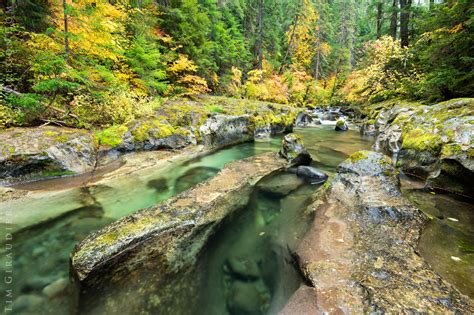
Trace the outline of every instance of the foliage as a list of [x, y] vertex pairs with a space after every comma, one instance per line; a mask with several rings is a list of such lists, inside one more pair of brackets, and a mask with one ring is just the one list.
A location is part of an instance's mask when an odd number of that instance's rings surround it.
[[[399, 24], [400, 8], [390, 0], [333, 1], [325, 0], [226, 0], [119, 1], [93, 0], [67, 1], [66, 8], [61, 1], [30, 0], [18, 1], [8, 0], [0, 12], [0, 82], [4, 88], [0, 93], [1, 109], [0, 126], [35, 125], [46, 123], [92, 128], [120, 124], [148, 114], [157, 108], [164, 98], [181, 96], [196, 99], [202, 94], [210, 93], [303, 106], [373, 102], [399, 97], [435, 101], [471, 95], [474, 89], [473, 29], [474, 25], [472, 0], [449, 0], [431, 7], [418, 2], [410, 7], [409, 46], [401, 49], [399, 38], [382, 35], [393, 35], [391, 28], [392, 17]], [[68, 19], [68, 33], [64, 26], [65, 12]]]

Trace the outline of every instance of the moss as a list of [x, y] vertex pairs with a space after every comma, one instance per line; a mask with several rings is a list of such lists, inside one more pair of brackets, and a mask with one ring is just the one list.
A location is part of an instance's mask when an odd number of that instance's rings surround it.
[[441, 155], [443, 157], [448, 157], [453, 156], [462, 152], [462, 149], [460, 145], [456, 144], [450, 144], [442, 146]]
[[121, 144], [123, 140], [123, 137], [124, 133], [129, 129], [125, 126], [121, 125], [116, 125], [103, 130], [96, 133], [96, 138], [98, 142], [98, 144], [113, 147], [115, 147]]
[[341, 120], [337, 120], [336, 125], [336, 126], [340, 127], [344, 126], [345, 123], [344, 120], [340, 119]]
[[431, 153], [438, 154], [440, 153], [442, 147], [442, 143], [441, 138], [437, 135], [423, 130], [419, 128], [417, 128], [410, 131], [403, 136], [403, 140], [402, 147], [405, 149], [411, 149], [417, 151], [430, 151]]
[[142, 142], [150, 139], [150, 137], [159, 138], [165, 138], [175, 134], [187, 134], [187, 130], [180, 128], [176, 128], [168, 124], [165, 124], [156, 119], [148, 121], [140, 122], [140, 124], [136, 129], [132, 130], [132, 135], [134, 136], [134, 140], [138, 142]]
[[55, 139], [57, 141], [63, 143], [67, 142], [69, 139], [70, 138], [66, 135], [62, 134], [63, 135], [56, 136]]
[[366, 124], [371, 125], [375, 124], [375, 119], [370, 119], [366, 121]]
[[207, 110], [208, 110], [213, 113], [224, 113], [225, 111], [222, 107], [215, 105], [209, 104], [205, 106]]
[[349, 158], [348, 158], [351, 162], [352, 163], [356, 163], [356, 162], [361, 160], [369, 158], [365, 151], [358, 151], [349, 156]]
[[59, 133], [55, 131], [47, 131], [43, 133], [47, 136], [53, 137], [58, 135]]
[[15, 147], [8, 147], [8, 151], [10, 154], [14, 154], [16, 151]]

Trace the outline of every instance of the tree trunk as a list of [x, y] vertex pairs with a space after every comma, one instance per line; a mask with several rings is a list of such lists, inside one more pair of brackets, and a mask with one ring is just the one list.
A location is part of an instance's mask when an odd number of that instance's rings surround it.
[[286, 51], [279, 70], [279, 74], [282, 74], [285, 66], [286, 60], [288, 56], [294, 39], [295, 29], [296, 29], [299, 18], [299, 14], [298, 12], [295, 16], [294, 22], [291, 35], [290, 34], [290, 38], [287, 50]]
[[[257, 39], [255, 47], [255, 51], [257, 62], [257, 69], [262, 71], [263, 67], [263, 0], [258, 0], [257, 26]], [[262, 79], [263, 81], [263, 77], [262, 75]]]
[[378, 1], [377, 4], [377, 18], [376, 25], [377, 39], [379, 39], [381, 37], [382, 33], [383, 13], [383, 3], [382, 1]]
[[390, 22], [390, 33], [391, 37], [395, 40], [397, 39], [397, 35], [398, 17], [398, 0], [393, 0], [392, 6], [392, 10]]
[[400, 0], [400, 8], [401, 12], [400, 17], [400, 32], [401, 46], [406, 48], [409, 44], [409, 28], [410, 10], [412, 2], [412, 0]]
[[63, 0], [63, 4], [64, 22], [64, 35], [65, 53], [65, 57], [67, 62], [70, 63], [70, 54], [69, 43], [68, 36], [69, 38], [68, 29], [68, 13], [66, 0]]
[[434, 6], [434, 0], [430, 0], [429, 7], [430, 10], [432, 10]]

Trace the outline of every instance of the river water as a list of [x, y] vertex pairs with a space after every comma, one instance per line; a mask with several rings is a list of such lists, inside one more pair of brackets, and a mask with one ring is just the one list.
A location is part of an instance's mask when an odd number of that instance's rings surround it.
[[[14, 276], [13, 287], [14, 314], [73, 314], [78, 312], [73, 308], [72, 290], [68, 284], [69, 264], [69, 255], [75, 245], [90, 233], [119, 218], [167, 199], [216, 174], [228, 162], [266, 152], [279, 150], [281, 138], [276, 137], [269, 140], [232, 146], [199, 158], [174, 163], [141, 173], [131, 174], [88, 189], [82, 188], [70, 189], [65, 193], [48, 193], [43, 198], [8, 204], [14, 211], [31, 213], [36, 216], [57, 211], [65, 214], [43, 224], [24, 229], [14, 235], [13, 264]], [[275, 314], [303, 281], [294, 267], [290, 252], [298, 243], [311, 219], [311, 214], [304, 211], [318, 187], [299, 181], [294, 175], [282, 173], [264, 180], [255, 190], [246, 208], [227, 219], [209, 241], [199, 260], [198, 267], [198, 278], [197, 305], [187, 305], [179, 299], [168, 301], [170, 305], [184, 304], [177, 308], [175, 314]], [[298, 129], [294, 131], [303, 137], [306, 146], [314, 159], [313, 165], [330, 174], [334, 173], [337, 165], [355, 151], [370, 148], [373, 142], [371, 138], [363, 138], [355, 131], [337, 133], [329, 125], [317, 128]], [[160, 313], [160, 304], [167, 301], [152, 301], [152, 307], [137, 294], [128, 300], [108, 301], [115, 306], [107, 308], [109, 314], [137, 314]], [[272, 181], [286, 183], [293, 188], [283, 192], [270, 189]], [[42, 189], [59, 186], [54, 180], [42, 185]], [[0, 268], [6, 268], [7, 259], [2, 255]], [[103, 314], [100, 307], [87, 312]]]

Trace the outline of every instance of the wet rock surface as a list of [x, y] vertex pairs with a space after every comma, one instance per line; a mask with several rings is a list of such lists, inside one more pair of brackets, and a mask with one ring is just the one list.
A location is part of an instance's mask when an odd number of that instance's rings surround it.
[[[401, 195], [397, 173], [391, 160], [379, 153], [368, 151], [354, 153], [348, 160], [341, 164], [325, 195], [324, 202], [316, 202], [310, 207], [315, 210], [316, 216], [312, 226], [297, 250], [297, 255], [302, 269], [307, 278], [315, 288], [316, 313], [454, 313], [472, 313], [474, 309], [472, 301], [458, 291], [433, 271], [430, 267], [415, 251], [422, 231], [428, 218]], [[295, 300], [307, 299], [309, 294], [294, 295]], [[289, 303], [289, 310], [295, 306]]]
[[[82, 312], [87, 313], [96, 310], [108, 311], [104, 301], [108, 298], [107, 294], [115, 294], [115, 298], [129, 294], [127, 290], [135, 290], [134, 286], [125, 286], [122, 292], [116, 285], [122, 281], [128, 283], [148, 270], [154, 270], [155, 277], [152, 284], [146, 288], [147, 292], [157, 292], [165, 282], [168, 289], [163, 289], [162, 293], [167, 290], [182, 290], [177, 286], [169, 286], [174, 282], [168, 278], [179, 272], [181, 282], [186, 276], [183, 272], [192, 272], [192, 266], [203, 245], [219, 223], [228, 215], [247, 204], [251, 188], [264, 176], [272, 172], [286, 167], [287, 161], [272, 153], [268, 153], [230, 163], [217, 175], [194, 188], [186, 191], [154, 207], [137, 212], [118, 221], [91, 235], [78, 245], [71, 255], [72, 272], [81, 292], [80, 302], [83, 307]], [[185, 298], [184, 291], [188, 292], [193, 288], [188, 288], [181, 292]], [[234, 307], [239, 305], [237, 296]], [[108, 290], [102, 291], [107, 286]]]
[[93, 134], [83, 130], [71, 129], [47, 126], [36, 128], [14, 128], [0, 132], [0, 181], [7, 182], [11, 180], [38, 178], [53, 176], [68, 175], [87, 172], [94, 168], [96, 160], [96, 143], [95, 145]]
[[316, 169], [316, 168], [308, 166], [298, 166], [296, 170], [296, 174], [297, 176], [306, 180], [312, 184], [320, 184], [324, 182], [328, 179], [328, 175], [320, 170]]

